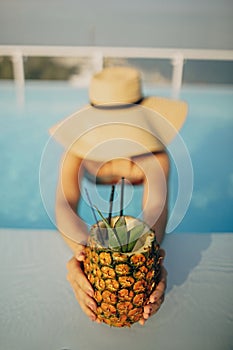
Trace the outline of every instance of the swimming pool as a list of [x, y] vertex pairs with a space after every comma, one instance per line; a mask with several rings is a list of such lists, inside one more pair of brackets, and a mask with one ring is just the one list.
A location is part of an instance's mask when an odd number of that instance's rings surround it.
[[[41, 157], [48, 138], [47, 129], [59, 120], [81, 107], [87, 100], [87, 90], [73, 87], [66, 83], [60, 82], [26, 83], [26, 103], [22, 109], [17, 106], [13, 82], [0, 82], [0, 114], [1, 136], [0, 142], [1, 150], [0, 158], [1, 164], [0, 180], [1, 184], [0, 195], [0, 226], [10, 228], [50, 229], [55, 227], [43, 206], [39, 185], [39, 172]], [[233, 232], [232, 210], [233, 206], [233, 163], [232, 159], [233, 141], [233, 87], [200, 86], [198, 87], [183, 87], [180, 97], [189, 103], [189, 115], [186, 123], [181, 132], [182, 137], [188, 149], [192, 163], [194, 176], [193, 191], [189, 207], [184, 217], [174, 231], [179, 232]], [[55, 184], [59, 158], [62, 150], [57, 144], [53, 159], [53, 173], [50, 177], [51, 192], [50, 205], [53, 206]], [[175, 166], [172, 160], [170, 208], [172, 208], [176, 197], [177, 177]], [[145, 92], [158, 95], [169, 96], [169, 89], [150, 89]]]

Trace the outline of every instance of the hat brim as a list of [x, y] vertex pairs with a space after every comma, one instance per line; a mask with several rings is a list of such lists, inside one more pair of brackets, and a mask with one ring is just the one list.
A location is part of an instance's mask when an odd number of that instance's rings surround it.
[[159, 151], [163, 150], [172, 140], [176, 135], [184, 123], [187, 113], [187, 103], [180, 101], [176, 101], [163, 98], [149, 97], [142, 100], [141, 104], [131, 105], [108, 109], [106, 108], [96, 108], [89, 105], [73, 114], [54, 126], [49, 130], [51, 135], [68, 150], [82, 158], [98, 161], [106, 161], [118, 157], [130, 157], [146, 153]]

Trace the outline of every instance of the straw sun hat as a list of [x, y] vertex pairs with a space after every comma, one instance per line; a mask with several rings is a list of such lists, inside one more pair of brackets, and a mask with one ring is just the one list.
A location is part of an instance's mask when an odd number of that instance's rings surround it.
[[106, 161], [115, 158], [124, 157], [130, 157], [150, 152], [155, 152], [163, 150], [172, 140], [176, 135], [184, 123], [187, 113], [187, 104], [182, 101], [175, 100], [159, 97], [143, 97], [141, 90], [141, 80], [139, 72], [135, 69], [130, 67], [108, 67], [93, 76], [90, 84], [89, 91], [90, 104], [79, 110], [50, 129], [50, 134], [68, 150], [82, 158], [98, 161]]

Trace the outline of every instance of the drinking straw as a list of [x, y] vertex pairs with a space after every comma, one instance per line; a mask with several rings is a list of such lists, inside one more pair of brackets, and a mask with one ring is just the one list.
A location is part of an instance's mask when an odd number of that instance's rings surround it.
[[115, 191], [115, 187], [113, 184], [112, 187], [109, 203], [109, 212], [108, 221], [109, 225], [111, 225], [112, 211], [114, 196]]
[[123, 212], [124, 202], [123, 204], [124, 196], [124, 182], [125, 178], [123, 177], [122, 176], [121, 188], [121, 192], [120, 207], [120, 216], [123, 216]]

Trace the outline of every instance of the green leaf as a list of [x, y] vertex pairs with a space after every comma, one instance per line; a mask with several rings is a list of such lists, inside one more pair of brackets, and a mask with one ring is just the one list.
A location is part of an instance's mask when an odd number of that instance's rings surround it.
[[102, 219], [105, 225], [108, 232], [109, 242], [109, 247], [114, 248], [116, 250], [121, 250], [121, 243], [116, 231], [110, 226], [107, 220], [102, 214], [99, 209], [95, 206], [95, 208]]
[[131, 229], [132, 230], [128, 231], [129, 238], [128, 247], [128, 252], [131, 252], [133, 249], [137, 241], [141, 236], [142, 235], [145, 228], [145, 225], [142, 223], [139, 224]]
[[121, 242], [122, 248], [122, 252], [126, 252], [127, 250], [127, 244], [125, 245], [124, 243], [127, 241], [128, 244], [127, 237], [127, 226], [125, 218], [125, 216], [120, 216], [117, 220], [114, 226], [115, 232], [116, 232], [120, 242]]

